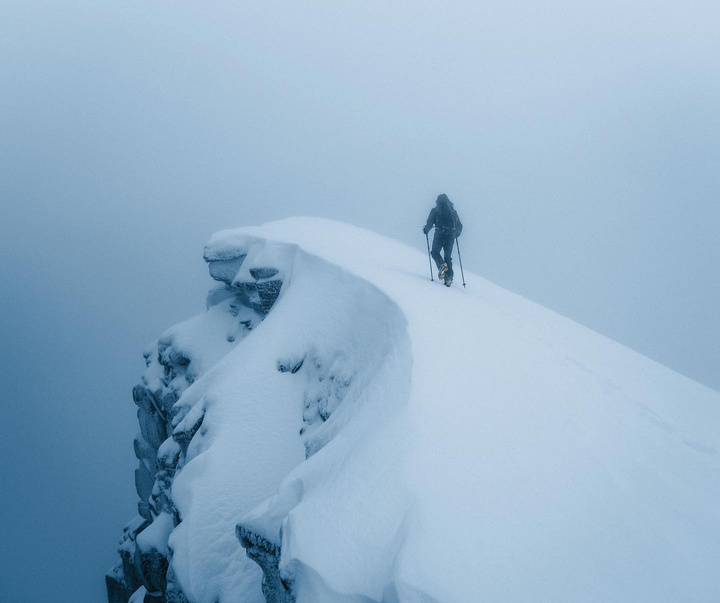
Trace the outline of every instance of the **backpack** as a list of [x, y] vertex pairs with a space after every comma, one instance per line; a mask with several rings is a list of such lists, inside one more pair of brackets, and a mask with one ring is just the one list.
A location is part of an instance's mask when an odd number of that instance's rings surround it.
[[435, 219], [435, 225], [438, 232], [444, 235], [450, 235], [454, 237], [458, 237], [463, 229], [456, 210], [448, 205], [445, 205], [437, 208], [438, 210]]

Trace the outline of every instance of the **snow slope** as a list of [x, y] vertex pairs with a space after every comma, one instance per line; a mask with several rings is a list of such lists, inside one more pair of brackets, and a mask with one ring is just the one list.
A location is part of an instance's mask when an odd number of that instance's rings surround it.
[[[308, 603], [431, 602], [708, 602], [720, 600], [720, 395], [588, 329], [467, 273], [468, 287], [445, 288], [428, 280], [427, 256], [400, 243], [348, 225], [318, 219], [300, 218], [214, 234], [205, 251], [208, 259], [243, 258], [236, 280], [273, 266], [284, 282], [272, 310], [240, 341], [200, 345], [196, 366], [206, 365], [176, 402], [176, 429], [202, 415], [202, 429], [195, 431], [171, 487], [178, 523], [169, 536], [170, 573], [190, 602], [262, 602], [262, 572], [241, 549], [234, 530], [261, 541], [281, 581], [264, 567], [268, 600]], [[168, 527], [148, 528], [162, 550]], [[176, 339], [204, 320], [175, 328]]]

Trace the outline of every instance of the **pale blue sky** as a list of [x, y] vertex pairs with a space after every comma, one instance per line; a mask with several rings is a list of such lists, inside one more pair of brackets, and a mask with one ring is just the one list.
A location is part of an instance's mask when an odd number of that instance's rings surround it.
[[70, 3], [0, 0], [0, 219], [2, 361], [6, 377], [2, 480], [17, 496], [2, 496], [0, 511], [7, 533], [1, 556], [0, 589], [13, 602], [47, 599], [85, 603], [103, 596], [103, 572], [114, 562], [116, 541], [134, 506], [132, 438], [136, 430], [130, 389], [143, 370], [142, 348], [169, 326], [202, 310], [207, 282], [202, 245], [215, 230], [297, 215], [316, 215], [353, 222], [425, 249], [421, 227], [438, 192], [451, 196], [466, 226], [461, 242], [465, 268], [574, 319], [716, 389], [720, 389], [720, 284], [718, 277], [720, 214], [720, 9], [715, 1], [604, 2], [362, 2], [362, 6], [327, 2], [115, 2], [80, 0]]

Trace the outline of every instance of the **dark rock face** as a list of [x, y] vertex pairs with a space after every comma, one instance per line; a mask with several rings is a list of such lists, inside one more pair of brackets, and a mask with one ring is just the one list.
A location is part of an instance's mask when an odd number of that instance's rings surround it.
[[295, 597], [292, 592], [292, 584], [288, 578], [283, 578], [279, 569], [279, 563], [281, 550], [279, 546], [260, 536], [242, 525], [238, 525], [236, 529], [236, 535], [241, 544], [246, 550], [246, 555], [260, 566], [263, 572], [262, 591], [267, 603], [295, 603]]
[[321, 354], [313, 350], [299, 356], [283, 357], [277, 361], [278, 372], [294, 374], [300, 372], [306, 381], [303, 405], [303, 426], [299, 434], [305, 436], [304, 440], [307, 459], [319, 450], [327, 442], [312, 437], [318, 426], [327, 421], [343, 400], [355, 376], [355, 371], [341, 354]]
[[268, 313], [274, 304], [280, 292], [282, 285], [282, 281], [278, 280], [265, 280], [267, 281], [249, 282], [238, 283], [238, 286], [242, 293], [244, 303], [264, 315]]
[[190, 603], [178, 584], [174, 573], [171, 566], [168, 570], [166, 578], [167, 580], [167, 586], [165, 595], [167, 603]]
[[211, 277], [217, 280], [229, 283], [230, 284], [232, 280], [238, 272], [246, 256], [244, 254], [232, 259], [208, 260], [209, 264], [209, 269]]
[[[188, 460], [188, 450], [194, 440], [203, 437], [204, 407], [182, 405], [184, 391], [204, 373], [196, 352], [182, 343], [193, 339], [175, 336], [179, 327], [171, 329], [145, 352], [146, 371], [141, 380], [133, 389], [140, 432], [135, 439], [134, 448], [139, 464], [135, 472], [135, 485], [138, 496], [138, 516], [125, 527], [119, 549], [119, 561], [106, 576], [108, 603], [125, 603], [142, 587], [146, 588], [145, 603], [189, 603], [172, 569], [171, 554], [166, 547], [141, 547], [137, 540], [145, 530], [154, 530], [153, 536], [171, 532], [182, 520], [172, 500], [171, 488], [175, 475]], [[254, 329], [268, 314], [280, 295], [285, 275], [292, 265], [244, 265], [248, 257], [247, 250], [223, 249], [205, 253], [211, 277], [223, 283], [221, 287], [210, 291], [207, 298], [208, 315], [223, 316], [222, 323], [231, 325], [223, 341], [228, 352]], [[163, 527], [156, 523], [162, 515]], [[291, 600], [274, 598], [278, 603]]]
[[126, 603], [135, 591], [141, 586], [140, 583], [128, 585], [128, 581], [122, 572], [122, 566], [119, 564], [105, 576], [108, 596], [108, 603]]
[[172, 435], [172, 439], [180, 446], [181, 454], [186, 455], [188, 447], [195, 435], [201, 428], [204, 418], [204, 410], [199, 417], [188, 417], [192, 420], [188, 421], [183, 420], [177, 427]]
[[140, 552], [140, 561], [143, 581], [147, 590], [153, 593], [164, 593], [166, 589], [166, 577], [168, 566], [168, 560], [159, 550], [153, 549], [147, 552]]
[[250, 268], [250, 275], [257, 280], [270, 278], [274, 276], [279, 272], [275, 268], [262, 267], [257, 268]]
[[137, 535], [149, 525], [149, 521], [139, 517], [127, 524], [124, 530], [119, 549], [120, 560], [106, 576], [106, 583], [109, 603], [126, 603], [133, 593], [142, 586], [142, 574], [139, 561], [135, 556]]

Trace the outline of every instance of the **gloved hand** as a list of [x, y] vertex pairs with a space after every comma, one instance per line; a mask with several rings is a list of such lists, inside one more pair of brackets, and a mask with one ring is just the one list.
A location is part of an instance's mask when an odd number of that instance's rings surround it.
[[430, 229], [426, 227], [423, 227], [423, 233], [427, 235], [428, 234]]

